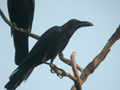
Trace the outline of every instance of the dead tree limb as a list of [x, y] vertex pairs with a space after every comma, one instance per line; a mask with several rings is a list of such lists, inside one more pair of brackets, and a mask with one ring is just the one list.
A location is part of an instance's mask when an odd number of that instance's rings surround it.
[[76, 81], [78, 79], [72, 75], [64, 70], [60, 68], [59, 69], [56, 65], [52, 64], [50, 66], [53, 71], [59, 76], [64, 77], [64, 76], [69, 78], [74, 81]]
[[28, 32], [25, 32], [27, 31], [21, 28], [19, 28], [14, 24], [10, 22], [0, 8], [0, 15], [5, 22], [12, 28], [15, 28], [13, 29], [27, 34], [33, 38], [38, 40], [40, 37], [39, 35]]
[[79, 75], [77, 68], [75, 56], [76, 56], [76, 52], [74, 51], [71, 56], [72, 69], [74, 73], [74, 76], [78, 78], [78, 80], [80, 76]]
[[[63, 53], [59, 53], [59, 56], [60, 60], [66, 64], [69, 64], [67, 65], [72, 66], [71, 61], [71, 60], [64, 57]], [[83, 70], [84, 69], [77, 64], [77, 68], [81, 73]]]
[[74, 81], [74, 87], [75, 85], [74, 90], [76, 87], [76, 90], [82, 90], [80, 80], [80, 76], [78, 72], [76, 61], [75, 56], [76, 56], [76, 52], [73, 52], [71, 56], [72, 68], [74, 75], [77, 79], [77, 81]]
[[94, 58], [92, 62], [89, 63], [83, 71], [80, 77], [81, 80], [81, 84], [83, 84], [87, 79], [90, 74], [94, 72], [94, 71], [100, 64], [105, 58], [108, 53], [110, 50], [110, 49], [115, 42], [120, 39], [120, 26], [119, 26], [116, 31], [110, 38], [107, 43], [99, 54]]
[[[88, 65], [83, 69], [82, 68], [82, 72], [80, 76], [80, 80], [77, 80], [79, 79], [75, 77], [76, 79], [75, 81], [74, 79], [75, 84], [77, 82], [81, 84], [79, 85], [83, 85], [86, 80], [87, 80], [89, 75], [91, 75], [94, 71], [100, 64], [105, 58], [109, 52], [112, 46], [116, 41], [120, 39], [120, 25], [116, 30], [116, 31], [110, 38], [104, 47], [101, 51]], [[72, 64], [69, 59], [67, 59], [62, 55], [64, 54], [59, 54], [59, 57], [61, 60], [62, 61], [71, 66], [72, 66]], [[72, 86], [71, 90], [78, 90], [75, 85], [73, 86]], [[76, 63], [76, 67], [78, 70], [78, 66]], [[78, 76], [78, 72], [76, 75]], [[76, 68], [75, 71], [76, 73]], [[75, 55], [74, 56], [75, 58]]]

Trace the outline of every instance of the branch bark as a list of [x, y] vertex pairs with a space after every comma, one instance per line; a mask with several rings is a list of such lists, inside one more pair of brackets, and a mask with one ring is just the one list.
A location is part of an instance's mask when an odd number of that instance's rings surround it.
[[21, 28], [18, 28], [15, 24], [11, 23], [4, 14], [0, 8], [0, 15], [5, 22], [12, 28], [14, 28], [11, 30], [15, 29], [16, 30], [27, 34], [33, 38], [38, 40], [40, 37], [39, 35], [28, 32], [25, 31], [28, 31]]
[[80, 80], [80, 76], [78, 72], [76, 61], [75, 56], [76, 56], [76, 52], [73, 52], [71, 56], [72, 68], [72, 69], [74, 73], [74, 75], [77, 79], [78, 80], [74, 81], [74, 88], [72, 89], [81, 90], [82, 90]]
[[94, 71], [100, 64], [105, 58], [109, 52], [112, 46], [116, 41], [120, 39], [120, 26], [119, 26], [116, 31], [110, 38], [107, 43], [102, 50], [93, 60], [93, 61], [90, 62], [83, 71], [80, 77], [81, 81], [81, 85], [82, 84], [87, 80], [88, 76], [94, 72]]
[[64, 77], [65, 76], [69, 78], [74, 81], [76, 81], [78, 79], [72, 75], [64, 70], [60, 68], [59, 69], [56, 65], [52, 64], [50, 66], [53, 71], [59, 76]]
[[74, 76], [78, 78], [79, 80], [79, 74], [77, 70], [76, 59], [75, 60], [76, 52], [73, 52], [71, 56], [72, 67], [73, 73], [74, 71]]
[[[59, 53], [59, 57], [61, 61], [70, 66], [72, 66], [71, 61], [71, 60], [64, 57], [63, 53]], [[76, 65], [78, 70], [81, 72], [83, 71], [83, 68], [81, 67], [77, 64]]]

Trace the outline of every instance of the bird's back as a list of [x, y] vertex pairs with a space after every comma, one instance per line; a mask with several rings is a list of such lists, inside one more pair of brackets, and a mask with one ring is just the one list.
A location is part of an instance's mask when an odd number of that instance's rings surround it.
[[31, 50], [29, 54], [25, 59], [24, 61], [26, 62], [29, 61], [31, 63], [36, 64], [40, 64], [42, 61], [43, 60], [47, 61], [48, 60], [56, 56], [57, 53], [55, 52], [57, 51], [56, 47], [57, 45], [56, 44], [58, 43], [56, 43], [58, 39], [57, 39], [59, 36], [59, 29], [61, 29], [57, 26], [55, 26], [51, 28], [42, 35], [34, 46]]

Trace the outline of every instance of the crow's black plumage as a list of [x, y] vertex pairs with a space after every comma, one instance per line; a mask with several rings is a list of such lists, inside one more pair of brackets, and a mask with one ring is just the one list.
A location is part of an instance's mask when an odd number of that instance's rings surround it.
[[[34, 13], [34, 0], [7, 0], [9, 16], [12, 23], [16, 24], [19, 28], [23, 28], [25, 30], [29, 32], [31, 31], [32, 24]], [[28, 36], [24, 33], [19, 32], [15, 30], [14, 31], [11, 27], [12, 31], [13, 32], [11, 32], [13, 36], [15, 49], [15, 62], [17, 65], [21, 64], [23, 59], [28, 53]]]
[[79, 27], [91, 26], [93, 25], [89, 22], [85, 21], [81, 21], [74, 19], [72, 19], [70, 20], [62, 26], [55, 26], [51, 28], [47, 31], [40, 37], [38, 41], [32, 49], [30, 53], [24, 58], [24, 62], [16, 69], [10, 77], [10, 81], [5, 85], [5, 89], [6, 88], [9, 90], [14, 90], [23, 80], [27, 79], [27, 78], [35, 67], [40, 64], [44, 63], [50, 59], [51, 59], [51, 63], [53, 60], [57, 55], [57, 54], [61, 53], [66, 46], [69, 40], [73, 34]]

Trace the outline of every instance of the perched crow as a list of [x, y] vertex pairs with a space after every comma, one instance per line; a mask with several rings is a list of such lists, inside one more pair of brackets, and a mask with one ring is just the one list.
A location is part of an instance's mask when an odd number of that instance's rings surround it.
[[[34, 0], [8, 0], [7, 5], [8, 3], [8, 10], [10, 19], [12, 23], [16, 24], [19, 28], [23, 28], [25, 30], [29, 32], [31, 31], [32, 24], [34, 13]], [[28, 52], [28, 35], [27, 35], [24, 33], [19, 32], [15, 30], [14, 31], [11, 27], [12, 32], [11, 32], [13, 36], [15, 49], [15, 63], [18, 65], [22, 63], [24, 61], [22, 61], [25, 56], [27, 56]]]
[[93, 25], [89, 22], [85, 21], [80, 21], [76, 19], [72, 19], [70, 20], [62, 26], [55, 26], [51, 28], [47, 31], [40, 37], [38, 41], [32, 49], [30, 53], [25, 57], [23, 61], [25, 61], [20, 65], [19, 65], [17, 69], [13, 72], [9, 79], [10, 81], [4, 86], [9, 90], [15, 90], [16, 87], [24, 80], [26, 80], [34, 68], [38, 65], [44, 63], [50, 59], [51, 59], [51, 64], [55, 58], [57, 55], [57, 54], [61, 53], [66, 46], [70, 39], [73, 34], [78, 28], [87, 26], [91, 26]]

